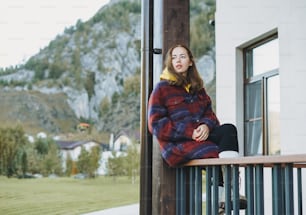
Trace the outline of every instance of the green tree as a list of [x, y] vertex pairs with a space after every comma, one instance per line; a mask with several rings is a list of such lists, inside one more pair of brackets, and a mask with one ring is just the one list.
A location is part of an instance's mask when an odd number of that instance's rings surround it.
[[95, 174], [98, 168], [99, 168], [100, 162], [99, 164], [101, 157], [101, 150], [100, 146], [96, 146], [92, 148], [91, 149], [89, 161], [89, 172], [88, 170], [89, 177], [95, 177], [96, 174]]
[[112, 100], [112, 105], [116, 105], [120, 98], [120, 94], [118, 92], [114, 92], [112, 96], [111, 102]]
[[66, 176], [70, 176], [72, 174], [73, 168], [73, 161], [71, 155], [68, 153], [66, 160], [66, 165], [65, 174]]
[[22, 153], [21, 164], [21, 170], [23, 175], [25, 175], [28, 169], [28, 164], [27, 155], [25, 151]]
[[39, 138], [35, 141], [34, 145], [35, 143], [35, 148], [39, 155], [43, 156], [47, 154], [49, 149], [49, 145], [47, 140], [43, 138]]
[[89, 99], [93, 96], [95, 92], [94, 93], [95, 79], [95, 73], [93, 72], [88, 72], [87, 75], [86, 80], [84, 86], [87, 92]]
[[84, 146], [82, 146], [81, 149], [80, 156], [79, 154], [77, 162], [76, 165], [77, 163], [77, 168], [79, 172], [86, 174], [88, 171], [89, 156], [90, 156], [89, 152], [86, 150]]
[[5, 175], [8, 177], [10, 177], [18, 173], [19, 169], [21, 172], [22, 166], [22, 156], [24, 152], [24, 148], [27, 142], [23, 129], [21, 126], [17, 126], [14, 128], [1, 128], [0, 131], [0, 173]]
[[131, 179], [133, 184], [135, 183], [136, 178], [139, 174], [140, 162], [140, 156], [137, 144], [133, 144], [127, 147], [127, 154], [124, 158], [124, 162], [123, 163], [124, 167], [123, 167], [127, 172], [127, 176]]
[[110, 109], [110, 102], [107, 96], [103, 98], [100, 104], [100, 108], [99, 115], [102, 116], [103, 114], [107, 114]]
[[99, 71], [103, 73], [107, 72], [106, 71], [106, 69], [104, 67], [103, 62], [101, 58], [101, 57], [96, 60], [98, 60], [97, 65], [98, 72]]
[[140, 76], [139, 74], [135, 74], [135, 75], [125, 79], [124, 82], [124, 91], [123, 91], [125, 95], [131, 95], [129, 94], [135, 95], [139, 95], [140, 93]]
[[39, 138], [33, 143], [35, 144], [28, 144], [27, 149], [26, 147], [27, 154], [28, 168], [29, 172], [33, 173], [40, 173], [46, 176], [53, 173], [58, 175], [62, 175], [63, 171], [62, 164], [62, 159], [61, 152], [58, 146], [54, 140], [49, 138]]
[[73, 52], [71, 62], [72, 66], [73, 64], [72, 70], [74, 74], [74, 77], [76, 81], [76, 84], [79, 85], [82, 83], [81, 73], [82, 71], [81, 59], [81, 55], [79, 47], [77, 47]]
[[214, 14], [216, 9], [215, 6], [215, 1], [209, 0], [205, 0], [205, 9], [199, 9], [199, 4], [202, 2], [197, 0], [197, 1], [191, 4], [191, 9], [194, 13], [191, 21], [190, 28], [190, 47], [192, 51], [193, 49], [193, 53], [196, 58], [199, 57], [203, 56], [205, 54], [215, 46], [215, 34], [214, 27], [209, 24], [209, 21], [214, 19]]
[[83, 30], [84, 32], [84, 22], [83, 24], [82, 20], [78, 19], [76, 25], [76, 29], [82, 32]]
[[37, 152], [36, 148], [35, 143], [28, 142], [26, 145], [25, 150], [25, 151], [27, 155], [27, 172], [32, 173], [40, 173], [41, 167], [41, 155]]
[[96, 146], [92, 147], [90, 151], [87, 151], [83, 145], [81, 148], [81, 152], [78, 158], [77, 165], [78, 171], [87, 175], [92, 178], [95, 177], [95, 174], [99, 166], [99, 163], [101, 156], [100, 146]]
[[140, 162], [140, 156], [137, 144], [133, 144], [129, 146], [128, 147], [126, 153], [124, 153], [112, 152], [112, 157], [108, 159], [107, 169], [108, 171], [108, 175], [114, 177], [114, 181], [117, 178], [115, 177], [124, 175], [129, 177], [132, 181], [132, 183], [135, 183], [136, 178], [139, 174]]
[[63, 73], [64, 73], [66, 69], [64, 63], [62, 61], [58, 60], [54, 62], [50, 65], [49, 66], [49, 78], [52, 79], [56, 79], [60, 78]]
[[42, 162], [42, 169], [41, 173], [44, 175], [54, 174], [61, 175], [62, 175], [62, 159], [59, 148], [55, 142], [53, 141], [54, 142], [49, 142], [48, 146], [48, 153], [43, 157]]
[[126, 175], [126, 172], [124, 168], [124, 157], [125, 156], [121, 155], [115, 151], [112, 152], [112, 158], [111, 156], [108, 160], [107, 167], [108, 175], [113, 177], [115, 181], [117, 176]]

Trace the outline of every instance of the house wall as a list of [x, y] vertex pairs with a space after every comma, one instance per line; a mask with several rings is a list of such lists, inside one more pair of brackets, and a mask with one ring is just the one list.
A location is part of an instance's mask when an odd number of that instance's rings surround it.
[[221, 122], [231, 122], [237, 125], [239, 134], [240, 151], [243, 152], [243, 90], [242, 81], [243, 77], [242, 64], [243, 66], [241, 49], [258, 39], [278, 31], [279, 43], [279, 52], [280, 65], [279, 69], [280, 77], [280, 85], [281, 89], [280, 94], [281, 111], [280, 115], [281, 149], [281, 154], [306, 153], [306, 96], [304, 95], [306, 90], [306, 38], [306, 1], [278, 0], [216, 0], [216, 7], [215, 23], [216, 37], [216, 110]]
[[118, 151], [120, 151], [123, 145], [124, 145], [128, 146], [132, 144], [132, 143], [129, 137], [125, 135], [122, 135], [120, 136], [116, 139], [114, 143], [113, 150]]
[[74, 148], [69, 150], [67, 149], [62, 149], [61, 152], [63, 158], [63, 162], [62, 164], [64, 171], [66, 168], [66, 162], [68, 155], [68, 153], [73, 161], [77, 161], [79, 156], [80, 155], [82, 146], [88, 151], [92, 150], [90, 149], [96, 146], [99, 146], [99, 144], [95, 142], [89, 141], [91, 142], [87, 142], [82, 145], [80, 145]]
[[[243, 155], [244, 148], [243, 144], [243, 68], [242, 49], [253, 42], [272, 34], [278, 31], [279, 45], [280, 102], [281, 107], [280, 116], [280, 128], [281, 154], [289, 154], [306, 153], [306, 95], [306, 1], [278, 0], [216, 0], [215, 28], [216, 34], [216, 111], [219, 118], [222, 123], [229, 122], [234, 123], [238, 127], [240, 155]], [[271, 197], [271, 185], [267, 179], [265, 182], [265, 201]], [[265, 214], [271, 214], [271, 201], [266, 202]], [[306, 205], [305, 197], [302, 204]], [[305, 186], [302, 193], [306, 193]], [[305, 171], [302, 176], [305, 178]]]

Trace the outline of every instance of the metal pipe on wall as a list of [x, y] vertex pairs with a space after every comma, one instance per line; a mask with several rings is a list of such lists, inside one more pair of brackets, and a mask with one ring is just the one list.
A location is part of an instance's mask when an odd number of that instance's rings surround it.
[[141, 103], [140, 130], [141, 138], [140, 136], [141, 146], [141, 153], [140, 157], [141, 161], [140, 168], [140, 200], [139, 215], [152, 215], [152, 136], [148, 133], [147, 110], [147, 105], [148, 99], [152, 89], [153, 51], [153, 0], [142, 0], [142, 10], [141, 14], [142, 24], [142, 31], [141, 54]]

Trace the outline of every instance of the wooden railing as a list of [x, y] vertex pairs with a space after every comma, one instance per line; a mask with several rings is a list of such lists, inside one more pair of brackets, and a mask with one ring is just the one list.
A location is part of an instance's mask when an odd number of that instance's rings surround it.
[[[225, 179], [224, 183], [225, 187], [225, 214], [240, 214], [239, 203], [239, 187], [244, 185], [245, 195], [247, 199], [248, 205], [243, 214], [251, 215], [256, 214], [261, 215], [265, 214], [282, 215], [292, 215], [296, 214], [303, 215], [303, 194], [302, 179], [303, 171], [306, 167], [306, 154], [300, 154], [296, 155], [262, 156], [231, 158], [200, 159], [191, 161], [184, 166], [176, 169], [176, 215], [198, 215], [202, 214], [202, 182], [206, 181], [206, 214], [211, 215], [218, 214], [219, 208], [218, 195], [218, 175], [220, 166], [224, 166], [224, 170]], [[239, 174], [244, 174], [244, 183], [240, 185]], [[265, 198], [268, 192], [271, 192], [271, 199]], [[202, 180], [203, 172], [205, 170], [206, 180]], [[271, 212], [266, 212], [268, 209], [267, 205], [271, 208]]]

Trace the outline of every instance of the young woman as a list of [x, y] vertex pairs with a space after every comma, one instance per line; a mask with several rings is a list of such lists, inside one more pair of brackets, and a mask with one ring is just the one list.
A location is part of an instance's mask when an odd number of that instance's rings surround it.
[[161, 81], [156, 85], [149, 99], [148, 121], [149, 131], [156, 136], [160, 146], [162, 156], [169, 166], [173, 167], [181, 165], [193, 159], [238, 156], [238, 144], [236, 127], [231, 124], [226, 124], [220, 125], [219, 121], [212, 109], [211, 99], [207, 94], [200, 76], [196, 67], [191, 51], [185, 45], [176, 45], [168, 50], [165, 61], [165, 67], [160, 77]]
[[[179, 166], [193, 159], [227, 157], [238, 157], [238, 148], [237, 131], [235, 126], [231, 124], [226, 124], [220, 125], [219, 121], [212, 109], [211, 99], [207, 94], [200, 76], [196, 67], [194, 59], [191, 52], [186, 46], [180, 44], [172, 47], [168, 50], [165, 61], [164, 69], [160, 77], [161, 81], [156, 85], [149, 99], [148, 110], [148, 124], [149, 130], [158, 140], [162, 156], [169, 166], [174, 167]], [[221, 176], [218, 183], [223, 187], [223, 180]]]

